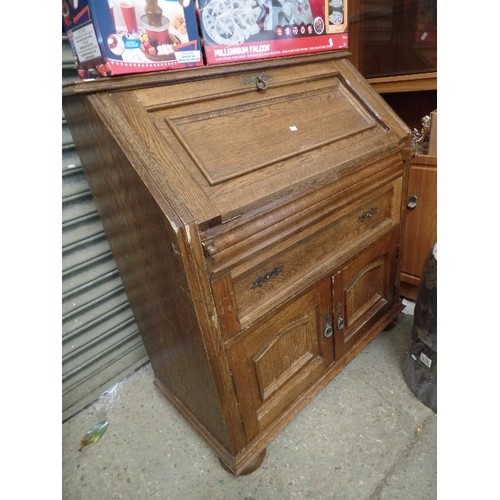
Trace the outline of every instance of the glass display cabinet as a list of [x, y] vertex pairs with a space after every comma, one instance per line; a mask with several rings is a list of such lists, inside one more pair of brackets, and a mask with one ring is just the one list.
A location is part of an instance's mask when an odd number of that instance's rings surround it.
[[[349, 29], [350, 59], [371, 85], [412, 130], [421, 130], [422, 118], [437, 109], [437, 0], [350, 0]], [[409, 172], [407, 209], [401, 272], [401, 293], [405, 298], [416, 300], [421, 272], [425, 259], [437, 239], [437, 155], [418, 154], [411, 159]]]
[[422, 117], [437, 108], [437, 0], [350, 0], [349, 35], [351, 55], [350, 60], [370, 83], [405, 121], [412, 128], [418, 128]]

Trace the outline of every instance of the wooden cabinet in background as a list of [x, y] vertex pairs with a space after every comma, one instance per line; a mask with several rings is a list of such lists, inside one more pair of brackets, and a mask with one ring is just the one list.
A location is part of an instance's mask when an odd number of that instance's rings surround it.
[[425, 261], [437, 238], [437, 156], [417, 155], [411, 160], [408, 184], [408, 193], [406, 223], [404, 234], [404, 250], [402, 258], [401, 275], [401, 296], [416, 301], [418, 289]]
[[346, 59], [347, 53], [327, 53], [306, 56], [78, 82], [63, 89], [63, 108], [97, 204], [104, 227], [153, 368], [155, 384], [214, 450], [225, 468], [237, 475], [251, 472], [262, 463], [268, 443], [362, 348], [397, 317], [402, 308], [399, 291], [400, 254], [410, 148], [410, 130]]

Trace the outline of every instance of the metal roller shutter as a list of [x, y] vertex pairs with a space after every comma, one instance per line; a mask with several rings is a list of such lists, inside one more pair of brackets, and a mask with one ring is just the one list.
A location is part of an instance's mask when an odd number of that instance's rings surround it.
[[[62, 416], [65, 421], [97, 398], [101, 393], [148, 361], [146, 352], [105, 235], [94, 200], [87, 182], [69, 130], [63, 115], [62, 126], [62, 346]], [[75, 68], [70, 47], [63, 34], [62, 66], [63, 82], [76, 78]]]

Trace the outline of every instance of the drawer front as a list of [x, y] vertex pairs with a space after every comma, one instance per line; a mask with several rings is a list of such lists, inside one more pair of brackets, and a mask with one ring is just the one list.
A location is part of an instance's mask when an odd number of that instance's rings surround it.
[[297, 235], [277, 244], [272, 255], [266, 254], [265, 258], [254, 257], [236, 266], [228, 272], [212, 281], [212, 286], [215, 296], [224, 337], [228, 339], [240, 330], [249, 326], [259, 318], [327, 274], [353, 254], [399, 223], [402, 178], [398, 178], [349, 205], [322, 218], [320, 217]]

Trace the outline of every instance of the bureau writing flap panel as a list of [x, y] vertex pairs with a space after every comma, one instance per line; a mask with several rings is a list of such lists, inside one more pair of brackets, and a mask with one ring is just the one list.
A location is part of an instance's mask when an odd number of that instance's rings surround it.
[[331, 153], [335, 154], [335, 143], [348, 140], [360, 142], [357, 138], [373, 128], [383, 134], [385, 127], [376, 116], [359, 101], [345, 84], [338, 77], [322, 78], [285, 85], [270, 86], [264, 91], [255, 90], [238, 95], [219, 96], [215, 99], [209, 99], [174, 110], [163, 110], [165, 122], [190, 157], [194, 165], [204, 177], [210, 186], [215, 186], [258, 170], [262, 170], [282, 161], [332, 144]]

